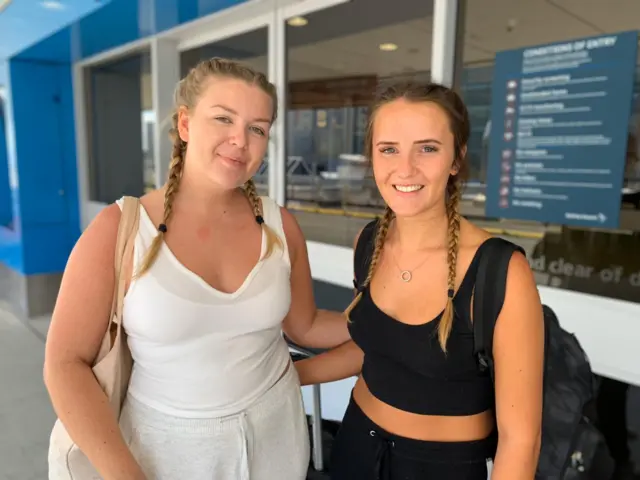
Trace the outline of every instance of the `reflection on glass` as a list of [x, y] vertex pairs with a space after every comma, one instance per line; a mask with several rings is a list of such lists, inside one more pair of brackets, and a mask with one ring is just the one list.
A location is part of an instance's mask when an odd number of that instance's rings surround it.
[[432, 20], [432, 2], [365, 0], [353, 0], [347, 3], [316, 12], [303, 19], [289, 19], [286, 26], [288, 91], [287, 136], [287, 207], [296, 213], [308, 239], [351, 246], [358, 230], [380, 212], [382, 204], [371, 175], [371, 169], [362, 154], [369, 105], [375, 91], [382, 82], [403, 77], [429, 79]]
[[[565, 4], [561, 9], [552, 3], [533, 0], [525, 13], [523, 5], [518, 7], [518, 12], [496, 9], [492, 11], [492, 25], [505, 25], [509, 28], [487, 30], [488, 24], [477, 20], [483, 17], [486, 6], [475, 2], [467, 2], [462, 68], [459, 87], [471, 116], [472, 132], [468, 148], [470, 167], [470, 180], [466, 195], [467, 200], [463, 212], [493, 233], [500, 233], [525, 248], [539, 284], [569, 290], [636, 302], [640, 302], [640, 195], [640, 163], [638, 157], [640, 76], [636, 74], [632, 112], [629, 128], [623, 190], [621, 194], [620, 229], [614, 230], [578, 228], [502, 219], [478, 219], [484, 216], [484, 195], [488, 159], [494, 58], [497, 51], [572, 40], [597, 34], [578, 22], [577, 17], [600, 25], [595, 12], [586, 10], [577, 4]], [[626, 18], [618, 17], [616, 22], [611, 21], [596, 33], [615, 33], [638, 28]], [[517, 20], [527, 13], [527, 25]]]
[[9, 176], [9, 166], [6, 135], [5, 110], [4, 99], [0, 96], [0, 227], [10, 229], [14, 228], [11, 190]]
[[89, 151], [89, 191], [90, 199], [97, 202], [110, 203], [124, 195], [140, 196], [155, 186], [155, 170], [153, 160], [151, 133], [145, 113], [151, 110], [150, 52], [146, 50], [90, 67], [85, 70], [85, 83], [87, 103], [87, 116]]

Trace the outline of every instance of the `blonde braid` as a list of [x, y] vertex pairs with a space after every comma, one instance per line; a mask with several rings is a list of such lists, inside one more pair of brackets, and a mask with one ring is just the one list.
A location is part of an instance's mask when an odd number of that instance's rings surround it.
[[348, 320], [351, 312], [362, 296], [362, 291], [370, 284], [380, 259], [391, 221], [394, 216], [393, 211], [387, 206], [384, 214], [376, 229], [375, 244], [374, 249], [366, 278], [363, 284], [359, 286], [356, 296], [344, 312]]
[[178, 190], [184, 167], [184, 156], [186, 148], [186, 143], [182, 141], [177, 132], [178, 114], [175, 112], [172, 118], [173, 127], [170, 132], [173, 142], [172, 160], [170, 166], [165, 192], [163, 222], [159, 225], [157, 234], [154, 238], [150, 247], [141, 263], [139, 270], [136, 274], [137, 278], [147, 272], [157, 258], [167, 230], [167, 226], [172, 215], [173, 203]]
[[252, 206], [253, 212], [256, 220], [263, 230], [265, 234], [267, 242], [264, 258], [268, 258], [273, 252], [274, 246], [278, 246], [279, 248], [284, 249], [284, 246], [281, 239], [274, 231], [274, 230], [265, 223], [263, 218], [261, 202], [256, 189], [255, 184], [251, 178], [244, 184], [244, 190]]
[[454, 314], [453, 297], [455, 292], [456, 272], [459, 246], [460, 228], [460, 219], [459, 206], [461, 195], [460, 183], [456, 175], [450, 179], [447, 188], [447, 206], [446, 204], [448, 219], [448, 251], [447, 255], [448, 271], [448, 283], [447, 302], [438, 327], [438, 337], [441, 348], [446, 353], [446, 344], [452, 330]]

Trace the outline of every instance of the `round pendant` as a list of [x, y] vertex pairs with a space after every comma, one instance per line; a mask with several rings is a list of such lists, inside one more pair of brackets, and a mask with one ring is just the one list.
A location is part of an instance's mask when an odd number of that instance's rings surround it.
[[401, 278], [404, 282], [408, 282], [412, 279], [412, 275], [410, 271], [406, 270], [405, 270], [401, 272]]

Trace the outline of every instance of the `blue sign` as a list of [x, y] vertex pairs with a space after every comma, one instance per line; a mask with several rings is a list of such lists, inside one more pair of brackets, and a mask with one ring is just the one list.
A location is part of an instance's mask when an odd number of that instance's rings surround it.
[[491, 130], [487, 186], [486, 213], [489, 217], [533, 220], [558, 224], [617, 228], [619, 221], [623, 180], [638, 42], [638, 35], [636, 31], [500, 52], [496, 56], [492, 93]]

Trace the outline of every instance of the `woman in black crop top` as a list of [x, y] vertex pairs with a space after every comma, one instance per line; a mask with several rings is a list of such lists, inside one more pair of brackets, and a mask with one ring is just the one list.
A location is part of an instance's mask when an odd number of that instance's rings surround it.
[[457, 93], [441, 85], [394, 85], [382, 91], [372, 109], [365, 145], [379, 191], [387, 206], [383, 217], [367, 225], [356, 239], [354, 265], [356, 296], [347, 310], [352, 341], [329, 352], [295, 364], [303, 384], [322, 383], [359, 375], [339, 433], [334, 442], [330, 469], [333, 480], [425, 480], [486, 480], [488, 458], [494, 458], [491, 480], [533, 480], [540, 445], [544, 337], [542, 310], [533, 276], [524, 255], [514, 253], [508, 266], [506, 293], [494, 333], [495, 387], [490, 376], [480, 370], [474, 353], [471, 310], [478, 263], [488, 245], [497, 240], [459, 215], [462, 179], [466, 166], [465, 152], [470, 130], [467, 110]]

